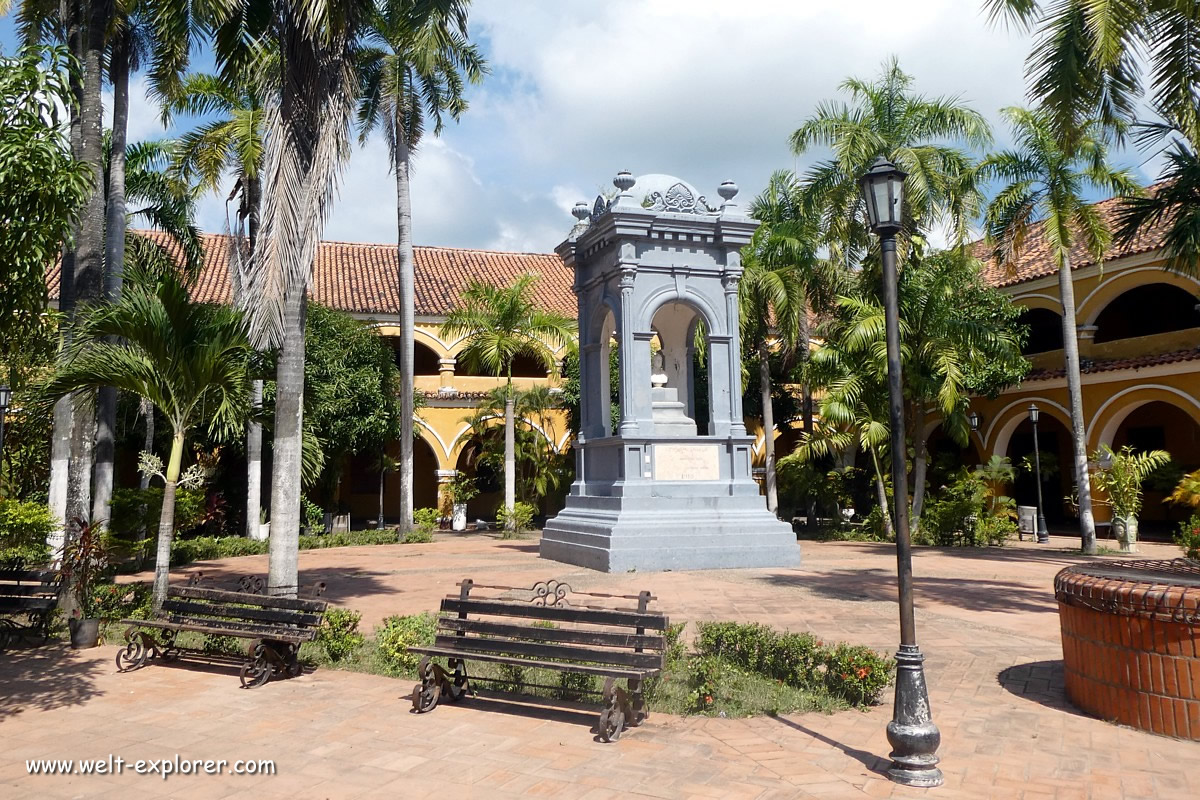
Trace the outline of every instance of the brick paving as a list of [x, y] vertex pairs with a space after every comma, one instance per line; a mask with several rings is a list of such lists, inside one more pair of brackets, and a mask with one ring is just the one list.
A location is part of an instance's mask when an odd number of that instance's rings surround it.
[[[890, 697], [871, 711], [736, 720], [656, 716], [612, 746], [593, 742], [588, 731], [596, 712], [480, 698], [418, 717], [407, 713], [408, 682], [326, 669], [244, 692], [228, 668], [152, 666], [130, 676], [115, 673], [113, 645], [80, 654], [55, 646], [0, 655], [0, 798], [234, 798], [482, 797], [829, 798], [897, 797], [984, 798], [1193, 798], [1200, 795], [1199, 745], [1116, 726], [1078, 713], [1064, 702], [1058, 621], [1050, 581], [1057, 570], [1082, 558], [1067, 551], [1073, 541], [1056, 537], [1048, 547], [1022, 543], [1000, 550], [962, 551], [918, 549], [915, 560], [918, 623], [936, 721], [941, 729], [945, 787], [932, 790], [897, 788], [885, 778]], [[897, 634], [893, 549], [880, 544], [804, 543], [805, 563], [796, 569], [604, 575], [537, 560], [535, 540], [506, 542], [484, 536], [440, 539], [432, 544], [311, 551], [300, 554], [302, 582], [325, 579], [332, 602], [363, 611], [365, 628], [390, 614], [431, 610], [462, 576], [517, 586], [554, 576], [579, 588], [623, 592], [651, 588], [674, 620], [732, 619], [762, 622], [893, 650]], [[274, 776], [29, 776], [25, 759], [106, 757], [111, 753], [127, 759], [275, 759]], [[223, 583], [241, 574], [265, 574], [265, 556], [194, 565], [176, 577], [199, 570]], [[1175, 557], [1176, 548], [1144, 544], [1144, 557]]]

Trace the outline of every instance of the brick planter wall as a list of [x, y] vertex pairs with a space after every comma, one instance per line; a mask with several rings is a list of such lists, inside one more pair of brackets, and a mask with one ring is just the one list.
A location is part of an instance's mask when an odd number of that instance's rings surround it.
[[1055, 578], [1063, 645], [1065, 686], [1068, 699], [1078, 708], [1101, 718], [1160, 734], [1200, 741], [1200, 580], [1191, 586], [1193, 572], [1200, 579], [1200, 565], [1181, 559], [1173, 561], [1141, 562], [1103, 562], [1073, 566], [1062, 571]]

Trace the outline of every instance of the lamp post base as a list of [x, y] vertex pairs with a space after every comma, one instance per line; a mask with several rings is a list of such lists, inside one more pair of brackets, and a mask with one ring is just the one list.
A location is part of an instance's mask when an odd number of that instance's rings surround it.
[[903, 785], [921, 787], [935, 787], [943, 784], [944, 777], [937, 765], [939, 761], [937, 750], [940, 743], [940, 732], [932, 720], [923, 668], [924, 658], [917, 645], [901, 645], [896, 657], [897, 673], [893, 720], [887, 725], [887, 738], [893, 749], [890, 755], [892, 763], [887, 772], [889, 780]]
[[1038, 544], [1045, 544], [1049, 543], [1049, 536], [1048, 529], [1044, 515], [1039, 511], [1037, 522], [1038, 527], [1036, 540]]

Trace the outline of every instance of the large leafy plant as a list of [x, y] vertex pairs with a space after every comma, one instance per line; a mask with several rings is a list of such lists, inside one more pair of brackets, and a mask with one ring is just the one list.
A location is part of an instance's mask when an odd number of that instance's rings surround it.
[[1092, 457], [1102, 465], [1095, 475], [1095, 482], [1107, 495], [1114, 514], [1118, 517], [1136, 517], [1142, 506], [1142, 484], [1150, 474], [1170, 462], [1170, 454], [1162, 450], [1137, 453], [1129, 446], [1122, 447], [1119, 451], [1114, 451], [1107, 445], [1102, 445]]

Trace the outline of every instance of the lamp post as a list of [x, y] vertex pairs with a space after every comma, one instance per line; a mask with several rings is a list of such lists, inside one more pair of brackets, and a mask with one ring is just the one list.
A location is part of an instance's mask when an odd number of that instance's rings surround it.
[[2, 459], [3, 453], [5, 417], [11, 401], [11, 389], [6, 385], [0, 385], [0, 459]]
[[901, 643], [896, 657], [897, 673], [893, 718], [887, 727], [887, 736], [892, 749], [888, 778], [899, 784], [922, 787], [940, 786], [944, 777], [937, 767], [940, 732], [932, 721], [921, 653], [916, 638], [913, 596], [911, 547], [909, 523], [908, 488], [899, 324], [898, 285], [895, 236], [901, 230], [903, 181], [906, 174], [885, 158], [879, 156], [860, 182], [872, 232], [879, 236], [883, 268], [883, 295], [885, 312], [892, 474], [895, 501], [893, 505], [897, 552]]
[[1028, 408], [1029, 419], [1033, 427], [1033, 431], [1035, 462], [1035, 475], [1037, 486], [1037, 543], [1042, 544], [1049, 543], [1049, 535], [1045, 517], [1042, 492], [1042, 481], [1040, 469], [1040, 453], [1038, 429], [1038, 423], [1040, 411], [1036, 404], [1031, 404]]

